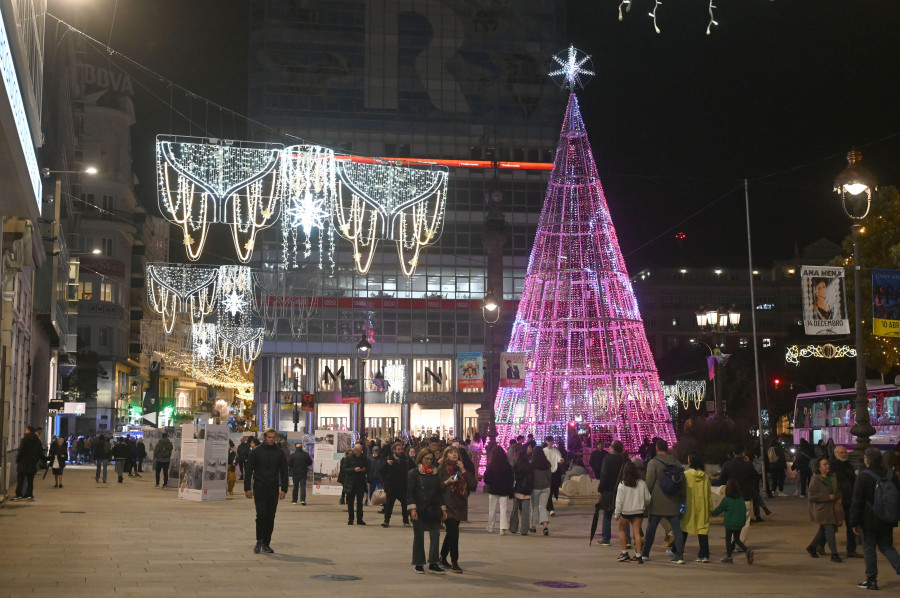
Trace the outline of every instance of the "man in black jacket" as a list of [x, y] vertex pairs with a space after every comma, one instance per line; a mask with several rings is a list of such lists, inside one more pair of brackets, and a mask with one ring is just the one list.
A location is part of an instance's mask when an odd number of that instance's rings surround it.
[[601, 546], [609, 546], [611, 539], [611, 524], [615, 503], [615, 495], [626, 458], [623, 451], [623, 443], [617, 440], [612, 442], [611, 447], [612, 452], [603, 459], [598, 478], [598, 499], [603, 505], [610, 507], [604, 509], [601, 533]]
[[872, 506], [874, 502], [877, 480], [886, 480], [900, 489], [895, 473], [884, 470], [882, 463], [882, 454], [876, 447], [868, 447], [864, 454], [865, 469], [858, 474], [854, 485], [849, 524], [857, 535], [861, 535], [866, 573], [866, 580], [857, 584], [860, 589], [877, 590], [877, 565], [876, 546], [888, 560], [893, 569], [900, 575], [900, 555], [893, 546], [893, 529], [898, 523], [883, 521], [876, 516]]
[[255, 498], [256, 516], [256, 531], [257, 541], [253, 552], [275, 553], [270, 544], [278, 501], [285, 498], [288, 487], [288, 473], [287, 460], [281, 447], [276, 445], [277, 430], [270, 428], [265, 431], [265, 442], [250, 452], [245, 468], [244, 486], [246, 498]]
[[381, 478], [386, 494], [386, 501], [384, 507], [384, 520], [381, 527], [388, 527], [390, 522], [394, 505], [396, 500], [400, 501], [404, 526], [410, 526], [407, 505], [407, 488], [408, 472], [412, 466], [401, 442], [395, 442], [391, 448], [391, 453], [381, 460]]
[[721, 485], [725, 485], [729, 479], [735, 479], [739, 483], [747, 513], [747, 521], [741, 532], [740, 538], [741, 542], [746, 542], [746, 535], [749, 528], [750, 514], [755, 511], [756, 520], [760, 520], [758, 503], [753, 500], [754, 495], [758, 493], [759, 475], [751, 462], [745, 456], [743, 445], [735, 445], [733, 452], [734, 457], [723, 465], [720, 477]]
[[602, 464], [605, 458], [609, 453], [604, 448], [602, 443], [598, 442], [596, 445], [589, 458], [589, 464], [592, 470], [594, 478], [599, 480], [602, 468]]
[[313, 465], [313, 461], [309, 453], [303, 449], [302, 443], [296, 443], [295, 448], [297, 449], [292, 454], [289, 461], [290, 465], [292, 478], [294, 486], [293, 489], [292, 504], [297, 504], [299, 492], [300, 503], [305, 506], [306, 492], [306, 486], [309, 468]]
[[[856, 474], [855, 470], [849, 460], [849, 455], [846, 447], [839, 445], [834, 448], [834, 456], [830, 461], [830, 469], [835, 475], [838, 487], [838, 493], [841, 499], [846, 521], [849, 520]], [[846, 526], [847, 558], [860, 558], [863, 556], [856, 552], [857, 546], [856, 535], [850, 526]]]
[[357, 443], [349, 456], [345, 458], [343, 467], [344, 477], [343, 485], [348, 508], [348, 525], [353, 525], [354, 510], [353, 503], [356, 498], [356, 525], [367, 525], [363, 520], [363, 502], [367, 489], [367, 475], [368, 461], [361, 443]]
[[38, 470], [39, 461], [44, 460], [43, 445], [37, 434], [36, 428], [32, 426], [26, 426], [26, 432], [21, 441], [16, 456], [17, 478], [16, 493], [13, 500], [27, 499], [34, 503], [34, 478]]
[[244, 436], [241, 439], [236, 451], [236, 464], [240, 469], [240, 479], [244, 480], [244, 465], [250, 453], [251, 448], [248, 437]]

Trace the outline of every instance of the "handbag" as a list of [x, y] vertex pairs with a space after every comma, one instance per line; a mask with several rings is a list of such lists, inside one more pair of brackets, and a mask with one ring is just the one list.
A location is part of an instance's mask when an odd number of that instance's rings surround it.
[[371, 504], [377, 506], [384, 505], [386, 502], [386, 492], [382, 489], [376, 489], [373, 494], [371, 500]]

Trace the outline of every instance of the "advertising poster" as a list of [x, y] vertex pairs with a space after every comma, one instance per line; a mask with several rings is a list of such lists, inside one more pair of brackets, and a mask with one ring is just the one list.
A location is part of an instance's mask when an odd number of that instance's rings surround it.
[[316, 430], [315, 437], [313, 487], [313, 494], [332, 495], [341, 495], [343, 486], [337, 481], [340, 470], [340, 464], [345, 452], [352, 448], [353, 438], [353, 432], [347, 431]]
[[457, 353], [457, 389], [483, 389], [484, 385], [483, 374], [483, 353], [479, 352]]
[[345, 404], [356, 403], [356, 404], [360, 403], [361, 391], [360, 381], [357, 379], [342, 378], [341, 383], [342, 403]]
[[301, 394], [301, 410], [305, 412], [314, 412], [315, 408], [315, 394], [305, 394]]
[[526, 353], [520, 352], [501, 352], [501, 372], [500, 387], [515, 388], [525, 388], [525, 373]]
[[873, 270], [872, 274], [873, 314], [873, 335], [887, 337], [900, 337], [900, 271], [892, 270]]
[[844, 279], [844, 269], [839, 267], [815, 266], [801, 266], [801, 285], [803, 296], [803, 311], [805, 335], [840, 335], [849, 334], [850, 330], [847, 312]]

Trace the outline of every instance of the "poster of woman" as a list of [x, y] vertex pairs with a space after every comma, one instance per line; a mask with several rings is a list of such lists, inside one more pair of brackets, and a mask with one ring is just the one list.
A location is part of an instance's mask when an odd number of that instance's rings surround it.
[[803, 266], [801, 270], [801, 282], [803, 295], [804, 327], [806, 335], [838, 335], [849, 334], [850, 330], [846, 307], [846, 302], [843, 267]]

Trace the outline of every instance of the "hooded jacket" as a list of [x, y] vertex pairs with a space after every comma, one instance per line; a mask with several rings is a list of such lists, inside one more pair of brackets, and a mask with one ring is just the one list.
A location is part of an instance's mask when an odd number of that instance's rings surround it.
[[681, 528], [685, 533], [700, 535], [709, 535], [710, 514], [712, 510], [711, 486], [709, 478], [703, 470], [689, 468], [685, 472], [685, 505], [686, 509], [681, 521]]

